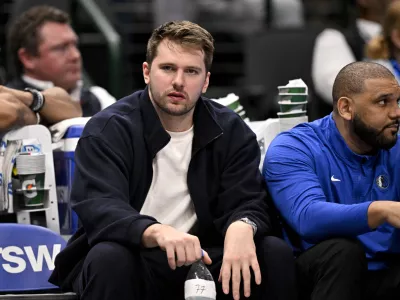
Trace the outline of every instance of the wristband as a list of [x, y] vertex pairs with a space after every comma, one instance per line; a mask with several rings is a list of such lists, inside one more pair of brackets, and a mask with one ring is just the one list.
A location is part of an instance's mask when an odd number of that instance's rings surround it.
[[41, 92], [35, 89], [29, 88], [25, 88], [25, 91], [29, 92], [32, 94], [33, 98], [32, 104], [30, 105], [30, 109], [34, 112], [36, 113], [40, 111], [43, 107], [45, 102], [45, 98]]

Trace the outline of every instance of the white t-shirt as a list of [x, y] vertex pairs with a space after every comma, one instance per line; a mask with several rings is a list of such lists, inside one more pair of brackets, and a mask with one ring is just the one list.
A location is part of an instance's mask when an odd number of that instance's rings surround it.
[[189, 130], [182, 132], [168, 132], [172, 138], [169, 143], [161, 150], [157, 154], [153, 161], [153, 179], [147, 196], [140, 213], [154, 217], [158, 221], [163, 224], [169, 225], [182, 232], [189, 232], [191, 228], [195, 225], [197, 218], [192, 200], [190, 196], [187, 184], [187, 174], [192, 152], [193, 126]]

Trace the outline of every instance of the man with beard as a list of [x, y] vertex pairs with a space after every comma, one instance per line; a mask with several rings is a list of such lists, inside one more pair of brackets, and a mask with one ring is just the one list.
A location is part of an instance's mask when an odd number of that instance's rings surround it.
[[296, 299], [295, 266], [291, 249], [284, 241], [271, 235], [273, 229], [267, 211], [267, 195], [259, 168], [260, 150], [254, 134], [236, 113], [200, 95], [207, 91], [215, 42], [209, 32], [194, 23], [182, 21], [167, 23], [154, 30], [148, 42], [146, 60], [143, 64], [143, 72], [146, 88], [125, 98], [93, 117], [86, 126], [75, 153], [76, 169], [71, 198], [82, 226], [71, 239], [67, 248], [57, 256], [55, 270], [50, 280], [64, 289], [75, 291], [82, 300], [89, 299], [163, 299], [183, 299], [184, 283], [190, 265], [201, 258], [207, 264], [216, 282], [218, 299], [238, 299], [252, 295], [253, 299]]
[[333, 113], [314, 122], [302, 124], [287, 132], [281, 133], [270, 145], [264, 162], [263, 173], [276, 206], [281, 214], [287, 236], [295, 251], [301, 299], [323, 300], [396, 299], [400, 296], [400, 197], [400, 142], [397, 145], [400, 113], [399, 103], [400, 87], [390, 71], [381, 65], [367, 62], [356, 62], [345, 66], [336, 77], [333, 90], [334, 108]]

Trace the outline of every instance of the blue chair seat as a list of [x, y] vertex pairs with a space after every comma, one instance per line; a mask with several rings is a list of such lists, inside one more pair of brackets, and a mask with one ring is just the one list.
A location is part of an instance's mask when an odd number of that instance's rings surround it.
[[[34, 225], [16, 224], [10, 224], [0, 224], [0, 294], [0, 299], [75, 299], [74, 294], [56, 294], [58, 288], [47, 281], [54, 268], [54, 263], [56, 255], [66, 246], [66, 242], [61, 236], [46, 228]], [[50, 294], [44, 295], [34, 294], [36, 291], [43, 294], [43, 291]], [[11, 296], [10, 293], [16, 293]]]
[[77, 296], [73, 293], [68, 293], [64, 294], [30, 294], [4, 295], [0, 295], [0, 300], [76, 300]]

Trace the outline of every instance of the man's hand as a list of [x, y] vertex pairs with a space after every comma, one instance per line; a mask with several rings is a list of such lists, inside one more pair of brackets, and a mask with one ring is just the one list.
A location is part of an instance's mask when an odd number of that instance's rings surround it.
[[148, 248], [159, 247], [166, 252], [169, 265], [174, 271], [176, 267], [180, 267], [184, 265], [189, 265], [201, 259], [203, 254], [203, 260], [205, 264], [211, 264], [212, 262], [207, 252], [201, 249], [200, 242], [196, 236], [181, 232], [168, 225], [154, 224], [146, 229], [143, 234], [142, 241], [144, 247]]
[[53, 124], [67, 119], [73, 118], [82, 117], [82, 109], [79, 101], [74, 101], [68, 93], [64, 90], [58, 87], [52, 87], [41, 92], [45, 97], [46, 101], [40, 113], [43, 117], [49, 124]]
[[255, 281], [258, 285], [261, 284], [261, 274], [256, 254], [256, 249], [253, 237], [253, 230], [251, 226], [241, 221], [233, 222], [228, 228], [225, 237], [223, 261], [219, 277], [219, 281], [222, 281], [222, 287], [225, 294], [229, 293], [230, 280], [232, 277], [232, 293], [235, 300], [240, 299], [240, 287], [241, 277], [243, 277], [244, 295], [249, 298], [251, 291], [250, 287], [251, 279], [250, 267], [252, 268], [255, 276]]
[[378, 200], [380, 201], [375, 201], [371, 203], [368, 209], [368, 224], [371, 229], [374, 229], [386, 222], [397, 228], [400, 228], [400, 202], [394, 201], [388, 201]]
[[31, 93], [15, 89], [9, 88], [5, 86], [0, 86], [0, 94], [4, 96], [4, 95], [8, 95], [13, 97], [13, 98], [27, 106], [29, 109], [29, 107], [32, 103], [33, 99], [33, 97]]
[[10, 93], [10, 89], [0, 85], [0, 133], [4, 133], [17, 128], [27, 125], [32, 125], [37, 123], [37, 119], [36, 115], [32, 112], [28, 106], [18, 98], [18, 96], [11, 92]]

